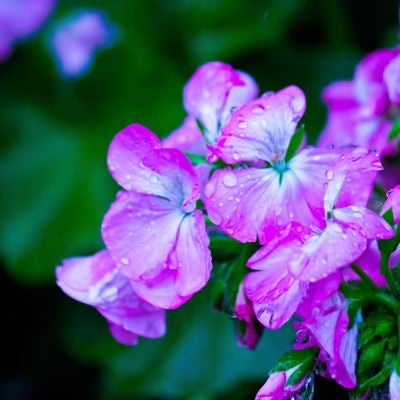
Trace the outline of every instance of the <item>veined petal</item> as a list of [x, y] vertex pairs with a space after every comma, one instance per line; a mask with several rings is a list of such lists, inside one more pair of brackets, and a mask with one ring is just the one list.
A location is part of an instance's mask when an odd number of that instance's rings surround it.
[[175, 148], [188, 153], [191, 153], [205, 156], [209, 153], [206, 147], [205, 141], [198, 127], [194, 117], [188, 115], [184, 120], [182, 125], [172, 132], [165, 138], [162, 140], [163, 148]]
[[201, 121], [207, 132], [208, 139], [212, 143], [216, 140], [219, 132], [219, 126], [229, 93], [234, 86], [243, 86], [244, 82], [241, 81], [240, 76], [230, 65], [215, 61], [204, 64], [197, 69], [184, 87], [184, 106], [186, 111], [193, 117]]
[[350, 206], [345, 208], [335, 209], [332, 214], [339, 223], [352, 226], [352, 229], [356, 229], [360, 231], [362, 235], [369, 239], [388, 239], [393, 236], [394, 232], [390, 225], [380, 216], [373, 211], [364, 207], [354, 206]]
[[384, 204], [383, 203], [381, 214], [385, 213], [391, 207], [392, 211], [394, 219], [394, 223], [399, 223], [400, 221], [400, 185], [398, 185], [388, 191], [388, 197]]
[[290, 319], [302, 299], [307, 288], [307, 284], [294, 279], [292, 275], [288, 273], [287, 267], [290, 260], [296, 252], [300, 249], [305, 238], [308, 234], [308, 230], [303, 228], [299, 224], [294, 224], [281, 232], [281, 235], [272, 240], [265, 246], [258, 250], [248, 261], [247, 266], [259, 271], [247, 274], [244, 280], [244, 287], [247, 297], [253, 302], [254, 310], [258, 320], [265, 326], [271, 329], [277, 329]]
[[165, 334], [165, 311], [146, 302], [137, 296], [127, 278], [118, 271], [108, 251], [104, 250], [92, 256], [86, 257], [79, 257], [64, 261], [63, 265], [56, 269], [57, 283], [65, 293], [77, 300], [96, 307], [99, 312], [106, 318], [110, 325], [111, 332], [116, 339], [125, 344], [137, 344], [137, 336], [156, 338]]
[[390, 100], [396, 104], [400, 104], [400, 56], [397, 56], [389, 62], [384, 70], [383, 74], [383, 78], [387, 88]]
[[154, 133], [139, 124], [132, 124], [120, 131], [111, 142], [108, 153], [108, 165], [113, 178], [126, 190], [134, 190], [141, 193], [150, 194], [175, 200], [179, 205], [186, 199], [197, 199], [199, 195], [199, 184], [197, 174], [187, 157], [177, 149], [161, 149], [161, 143]]
[[265, 169], [247, 168], [233, 170], [227, 169], [215, 171], [205, 188], [204, 195], [205, 206], [209, 217], [213, 223], [217, 225], [229, 235], [242, 242], [251, 242], [257, 240], [257, 235], [262, 238], [267, 213], [271, 211], [271, 204], [274, 200], [276, 195], [279, 191], [279, 176], [277, 172], [272, 169]]
[[377, 175], [383, 168], [377, 153], [360, 147], [346, 147], [342, 148], [338, 148], [334, 150], [339, 156], [337, 161], [333, 167], [327, 170], [328, 184], [325, 197], [325, 207], [326, 211], [331, 211], [335, 205], [337, 208], [346, 207], [350, 205], [366, 206], [373, 189], [373, 184]]
[[292, 274], [300, 280], [310, 282], [315, 282], [326, 277], [334, 272], [339, 268], [343, 267], [357, 259], [367, 247], [367, 239], [360, 231], [353, 227], [336, 223], [328, 223], [327, 227], [320, 235], [316, 235], [310, 238], [304, 245], [299, 253], [294, 255], [294, 257], [289, 264], [289, 269]]
[[185, 214], [175, 207], [169, 200], [151, 195], [142, 194], [131, 191], [129, 192], [121, 192], [104, 217], [102, 227], [102, 233], [103, 239], [116, 264], [126, 276], [133, 280], [142, 279], [151, 279], [159, 274], [161, 270], [165, 268], [169, 255], [176, 243], [179, 227]]
[[234, 164], [240, 162], [262, 160], [272, 162], [283, 158], [292, 136], [296, 130], [297, 124], [304, 114], [306, 103], [304, 93], [297, 86], [290, 86], [272, 95], [265, 95], [245, 105], [232, 114], [231, 120], [222, 128], [222, 134], [215, 147], [215, 153], [223, 160], [229, 164]]
[[201, 211], [197, 211], [185, 217], [180, 225], [175, 249], [170, 260], [170, 265], [176, 267], [176, 290], [182, 297], [189, 296], [203, 288], [209, 279], [210, 273], [212, 267], [211, 260], [211, 254], [208, 247], [209, 243], [209, 239], [207, 235], [204, 218]]
[[111, 143], [108, 150], [107, 161], [110, 172], [119, 185], [128, 190], [134, 189], [140, 192], [149, 193], [153, 192], [154, 181], [155, 172], [148, 168], [143, 165], [143, 158], [146, 156], [151, 156], [156, 148], [161, 148], [161, 143], [156, 135], [144, 126], [137, 124], [131, 124], [116, 134]]
[[115, 266], [107, 251], [101, 251], [92, 257], [76, 257], [63, 260], [62, 266], [58, 266], [56, 269], [57, 285], [67, 294], [76, 300], [93, 306], [96, 302], [90, 292], [92, 288], [108, 274], [113, 273]]
[[194, 293], [190, 295], [182, 296], [177, 292], [176, 283], [176, 277], [177, 273], [175, 269], [164, 268], [155, 278], [150, 279], [132, 280], [131, 285], [134, 290], [142, 299], [155, 306], [165, 309], [176, 309], [189, 300]]

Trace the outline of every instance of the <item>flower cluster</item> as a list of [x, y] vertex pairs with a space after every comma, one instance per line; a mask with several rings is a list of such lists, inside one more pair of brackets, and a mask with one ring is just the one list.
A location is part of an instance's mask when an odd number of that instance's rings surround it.
[[[113, 337], [124, 343], [136, 343], [137, 335], [152, 338], [163, 335], [165, 328], [165, 311], [179, 307], [211, 281], [224, 280], [226, 288], [217, 295], [217, 305], [238, 320], [238, 343], [255, 349], [262, 329], [278, 329], [293, 318], [296, 335], [292, 350], [282, 357], [257, 395], [257, 399], [285, 399], [312, 389], [313, 374], [318, 374], [352, 390], [356, 398], [389, 389], [393, 400], [399, 397], [398, 317], [400, 310], [400, 252], [399, 245], [400, 193], [399, 176], [387, 199], [380, 197], [379, 185], [386, 156], [397, 157], [396, 122], [400, 91], [398, 50], [385, 49], [372, 54], [359, 64], [354, 81], [333, 83], [323, 94], [329, 108], [328, 123], [316, 147], [308, 145], [301, 119], [306, 111], [306, 98], [300, 87], [292, 86], [259, 95], [257, 85], [251, 76], [221, 62], [210, 62], [199, 67], [184, 87], [184, 105], [187, 115], [181, 126], [161, 141], [153, 132], [138, 124], [129, 125], [114, 136], [108, 152], [108, 166], [111, 174], [122, 189], [104, 217], [101, 230], [105, 248], [96, 255], [65, 260], [56, 270], [59, 286], [72, 297], [95, 307], [108, 320]], [[383, 315], [386, 325], [376, 322], [377, 315]]]

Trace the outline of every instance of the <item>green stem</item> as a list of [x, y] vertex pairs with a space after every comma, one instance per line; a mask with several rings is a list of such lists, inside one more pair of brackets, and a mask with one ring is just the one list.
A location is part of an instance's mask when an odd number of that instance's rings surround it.
[[389, 267], [389, 256], [385, 255], [382, 255], [381, 260], [380, 270], [382, 275], [384, 275], [388, 283], [388, 285], [392, 293], [395, 297], [400, 299], [400, 292], [397, 287], [390, 268]]
[[370, 302], [377, 302], [390, 308], [396, 315], [400, 315], [400, 302], [398, 301], [393, 297], [382, 292], [376, 292], [368, 295], [368, 298], [364, 299]]
[[373, 281], [368, 274], [355, 263], [351, 263], [353, 264], [350, 264], [351, 269], [359, 276], [364, 284], [370, 289], [375, 292], [379, 292], [379, 288], [378, 287]]

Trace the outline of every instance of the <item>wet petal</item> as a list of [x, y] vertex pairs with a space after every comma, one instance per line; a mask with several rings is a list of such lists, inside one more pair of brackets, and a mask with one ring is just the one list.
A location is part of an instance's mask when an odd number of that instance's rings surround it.
[[187, 215], [183, 220], [179, 228], [178, 236], [174, 252], [171, 256], [170, 263], [177, 268], [176, 285], [177, 292], [184, 297], [192, 294], [198, 291], [205, 286], [209, 278], [212, 265], [211, 262], [211, 255], [208, 247], [209, 241], [207, 234], [203, 215], [200, 211], [196, 211], [190, 215]]
[[352, 206], [333, 210], [333, 217], [342, 224], [352, 226], [352, 228], [360, 231], [362, 235], [369, 239], [388, 239], [393, 236], [394, 232], [390, 225], [380, 216], [373, 211], [364, 207]]
[[142, 193], [151, 194], [173, 200], [180, 206], [182, 202], [198, 199], [199, 193], [199, 182], [196, 172], [188, 159], [181, 151], [174, 149], [163, 149], [159, 140], [153, 133], [143, 126], [133, 123], [121, 131], [115, 136], [109, 148], [108, 157], [108, 163], [111, 173], [116, 181], [127, 190], [135, 190]]
[[393, 213], [394, 221], [396, 224], [400, 222], [400, 185], [396, 185], [393, 189], [389, 190], [388, 195], [388, 197], [384, 204], [383, 203], [381, 214], [385, 213], [389, 208], [391, 208]]
[[306, 101], [303, 93], [297, 86], [290, 86], [274, 94], [263, 96], [243, 106], [234, 113], [228, 123], [222, 130], [222, 134], [215, 147], [215, 153], [228, 164], [234, 164], [239, 162], [263, 160], [270, 162], [283, 158], [291, 138], [296, 130], [297, 124], [305, 112]]
[[310, 282], [315, 282], [328, 276], [333, 273], [339, 268], [343, 267], [357, 259], [363, 252], [366, 248], [367, 242], [367, 238], [358, 230], [354, 228], [333, 223], [328, 223], [326, 229], [319, 235], [315, 235], [306, 242], [299, 253], [295, 255], [289, 265], [290, 272], [300, 280]]
[[165, 138], [162, 141], [163, 147], [168, 148], [175, 148], [185, 152], [190, 153], [206, 156], [208, 153], [204, 139], [195, 120], [196, 119], [191, 116], [186, 117], [181, 126], [172, 132]]
[[110, 325], [111, 332], [115, 338], [125, 344], [136, 344], [138, 335], [153, 338], [162, 336], [165, 332], [165, 311], [149, 304], [137, 296], [127, 278], [118, 271], [108, 251], [103, 250], [93, 256], [75, 258], [64, 261], [63, 266], [58, 267], [56, 271], [57, 277], [57, 283], [65, 293], [77, 300], [96, 307], [99, 312], [106, 318]]
[[137, 193], [132, 192], [121, 192], [104, 217], [102, 228], [103, 239], [116, 264], [126, 276], [132, 279], [150, 279], [156, 276], [165, 267], [169, 255], [176, 243], [179, 226], [182, 221], [184, 214], [166, 199]]
[[219, 62], [210, 62], [198, 67], [192, 76], [184, 87], [184, 106], [189, 115], [200, 120], [206, 130], [206, 134], [211, 144], [215, 141], [219, 134], [219, 129], [223, 112], [231, 89], [235, 86], [244, 86], [244, 82], [241, 81], [240, 76], [230, 65]]
[[383, 76], [389, 95], [391, 101], [396, 104], [400, 104], [400, 56], [397, 56], [389, 62], [384, 70]]
[[178, 293], [176, 286], [176, 277], [177, 273], [175, 269], [164, 268], [155, 278], [143, 280], [132, 280], [131, 283], [133, 290], [143, 299], [155, 306], [165, 309], [175, 309], [179, 307], [190, 299], [192, 295], [183, 296]]

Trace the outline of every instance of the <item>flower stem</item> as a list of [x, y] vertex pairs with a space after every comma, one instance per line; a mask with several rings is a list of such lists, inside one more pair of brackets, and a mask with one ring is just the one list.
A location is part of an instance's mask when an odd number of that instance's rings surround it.
[[359, 276], [364, 284], [370, 289], [375, 292], [379, 292], [379, 288], [378, 287], [373, 281], [367, 273], [355, 263], [351, 263], [353, 264], [350, 264], [351, 269]]

